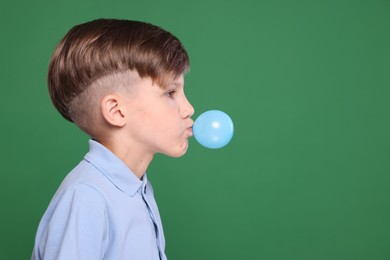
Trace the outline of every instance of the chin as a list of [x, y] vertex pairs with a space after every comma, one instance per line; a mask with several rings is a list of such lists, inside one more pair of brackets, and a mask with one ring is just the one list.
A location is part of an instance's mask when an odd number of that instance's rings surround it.
[[176, 153], [166, 154], [169, 156], [175, 158], [179, 158], [186, 154], [187, 150], [187, 149], [183, 151], [178, 152], [180, 151], [174, 152]]
[[182, 145], [177, 147], [177, 149], [169, 151], [168, 151], [165, 153], [164, 154], [171, 157], [176, 158], [183, 157], [181, 156], [185, 155], [188, 149], [188, 142], [186, 142]]

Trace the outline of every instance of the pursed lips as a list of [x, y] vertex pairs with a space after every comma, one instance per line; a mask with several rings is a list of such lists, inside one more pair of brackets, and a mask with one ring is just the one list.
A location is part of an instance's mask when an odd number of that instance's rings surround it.
[[189, 137], [192, 137], [193, 135], [193, 129], [192, 131], [193, 123], [195, 122], [191, 121], [190, 125], [188, 126], [190, 127], [188, 127], [186, 132], [190, 133], [189, 134], [188, 138]]

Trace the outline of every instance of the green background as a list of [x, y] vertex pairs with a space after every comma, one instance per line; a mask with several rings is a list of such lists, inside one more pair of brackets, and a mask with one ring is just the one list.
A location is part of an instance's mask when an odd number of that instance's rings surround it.
[[200, 260], [235, 259], [299, 260], [326, 259], [390, 259], [390, 0], [346, 0], [314, 1], [297, 0], [183, 1], [174, 0], [134, 1], [130, 0], [42, 1], [4, 1], [0, 2], [1, 55], [0, 60], [1, 110], [1, 184], [0, 259], [29, 259], [38, 222], [62, 179], [80, 160], [87, 150], [87, 136], [60, 116], [51, 105], [45, 80], [48, 61], [55, 45], [73, 25], [100, 17], [142, 20], [159, 25], [177, 35], [187, 48], [191, 59], [191, 71], [186, 78], [186, 93], [196, 110], [194, 118], [208, 109], [219, 109], [229, 113], [235, 124], [235, 134], [231, 143], [225, 148], [216, 151], [203, 148], [192, 139], [188, 153], [178, 160], [158, 155], [148, 170], [156, 195], [164, 225], [168, 259]]

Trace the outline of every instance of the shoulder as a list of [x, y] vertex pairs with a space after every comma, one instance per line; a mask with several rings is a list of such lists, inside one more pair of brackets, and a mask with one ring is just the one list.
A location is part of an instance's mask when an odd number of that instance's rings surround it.
[[66, 188], [63, 192], [61, 196], [62, 201], [63, 200], [70, 200], [74, 203], [96, 203], [105, 204], [105, 199], [102, 193], [98, 188], [97, 186], [92, 183], [84, 182], [78, 182]]
[[49, 215], [55, 214], [67, 214], [68, 211], [79, 209], [85, 212], [83, 209], [95, 210], [99, 209], [102, 210], [106, 207], [106, 201], [100, 187], [103, 181], [97, 170], [90, 164], [82, 160], [64, 179], [54, 195], [46, 213]]
[[66, 219], [71, 215], [77, 216], [79, 218], [89, 218], [89, 216], [104, 217], [107, 213], [107, 204], [103, 195], [94, 187], [84, 183], [76, 183], [63, 190], [58, 194], [53, 199], [47, 213], [51, 216], [52, 219], [60, 218], [58, 220], [62, 219]]
[[58, 188], [53, 200], [64, 199], [69, 199], [74, 196], [83, 198], [87, 199], [104, 200], [105, 194], [109, 190], [108, 188], [112, 187], [111, 182], [102, 174], [97, 170], [95, 166], [88, 162], [83, 159], [76, 167], [70, 171], [64, 179], [61, 184]]

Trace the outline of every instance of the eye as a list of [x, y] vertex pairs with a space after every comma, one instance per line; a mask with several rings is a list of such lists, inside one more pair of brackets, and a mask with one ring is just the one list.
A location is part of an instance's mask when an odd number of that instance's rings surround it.
[[173, 98], [173, 97], [176, 92], [176, 90], [170, 90], [165, 93], [168, 97]]

